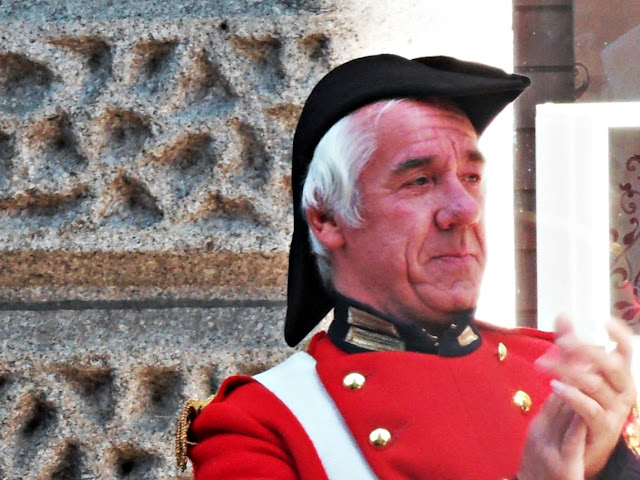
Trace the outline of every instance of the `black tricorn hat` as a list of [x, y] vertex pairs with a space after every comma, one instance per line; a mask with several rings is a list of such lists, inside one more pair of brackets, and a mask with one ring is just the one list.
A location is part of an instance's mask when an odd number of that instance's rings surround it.
[[462, 109], [480, 135], [501, 110], [518, 96], [530, 83], [528, 78], [481, 64], [462, 61], [449, 57], [424, 57], [411, 60], [395, 55], [383, 54], [355, 59], [337, 67], [320, 80], [309, 96], [300, 115], [293, 142], [292, 165], [292, 186], [294, 213], [294, 231], [290, 250], [285, 338], [290, 347], [296, 345], [315, 327], [334, 306], [334, 294], [323, 284], [310, 246], [308, 227], [300, 207], [303, 184], [316, 147], [325, 133], [341, 118], [368, 104], [384, 99], [440, 97], [450, 99]]

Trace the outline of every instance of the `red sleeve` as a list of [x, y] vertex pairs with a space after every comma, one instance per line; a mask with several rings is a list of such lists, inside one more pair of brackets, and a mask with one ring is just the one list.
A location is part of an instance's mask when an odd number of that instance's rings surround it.
[[224, 383], [215, 399], [196, 418], [191, 427], [191, 436], [196, 444], [189, 449], [189, 456], [192, 462], [195, 480], [213, 479], [218, 480], [238, 479], [255, 480], [327, 480], [319, 459], [311, 442], [299, 423], [280, 401], [260, 384], [247, 377], [232, 377]]

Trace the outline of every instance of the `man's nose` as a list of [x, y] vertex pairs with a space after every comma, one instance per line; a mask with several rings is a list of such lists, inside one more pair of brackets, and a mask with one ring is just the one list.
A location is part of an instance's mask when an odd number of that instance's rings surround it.
[[441, 204], [435, 215], [435, 221], [438, 227], [443, 230], [448, 230], [458, 226], [468, 226], [473, 225], [479, 222], [481, 213], [481, 199], [471, 193], [458, 178], [449, 182], [446, 190], [441, 192], [442, 194], [439, 200]]

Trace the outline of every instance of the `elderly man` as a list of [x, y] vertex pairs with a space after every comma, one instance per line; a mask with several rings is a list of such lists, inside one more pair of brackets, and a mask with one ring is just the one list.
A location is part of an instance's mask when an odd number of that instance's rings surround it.
[[[304, 353], [298, 353], [279, 366], [253, 378], [230, 377], [206, 408], [187, 408], [184, 420], [200, 411], [187, 436], [195, 474], [198, 479], [515, 479], [640, 479], [637, 457], [627, 444], [633, 442], [635, 392], [630, 371], [630, 333], [622, 323], [611, 323], [609, 333], [618, 346], [611, 352], [579, 342], [567, 322], [560, 322], [556, 336], [529, 329], [505, 330], [476, 321], [473, 316], [486, 259], [484, 224], [484, 158], [477, 146], [478, 137], [497, 113], [525, 89], [529, 80], [493, 68], [442, 57], [408, 60], [388, 54], [352, 60], [329, 73], [313, 90], [301, 114], [293, 145], [294, 234], [291, 248], [285, 337], [290, 345], [298, 344], [332, 308], [335, 316], [327, 332], [315, 334]], [[182, 425], [179, 436], [185, 449], [188, 427]]]

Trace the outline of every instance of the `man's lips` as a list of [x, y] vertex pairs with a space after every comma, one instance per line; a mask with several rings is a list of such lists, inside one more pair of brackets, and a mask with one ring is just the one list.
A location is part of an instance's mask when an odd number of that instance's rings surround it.
[[452, 252], [440, 255], [432, 256], [432, 259], [435, 260], [453, 263], [465, 263], [477, 260], [474, 254], [467, 252]]

